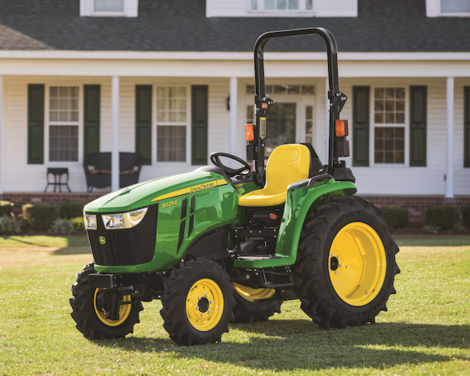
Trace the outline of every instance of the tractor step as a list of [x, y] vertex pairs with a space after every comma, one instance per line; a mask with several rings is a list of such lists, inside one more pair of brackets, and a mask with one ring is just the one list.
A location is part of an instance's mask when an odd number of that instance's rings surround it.
[[250, 261], [269, 260], [272, 259], [281, 259], [285, 258], [285, 256], [265, 255], [252, 255], [248, 256], [239, 256], [238, 255], [237, 260]]

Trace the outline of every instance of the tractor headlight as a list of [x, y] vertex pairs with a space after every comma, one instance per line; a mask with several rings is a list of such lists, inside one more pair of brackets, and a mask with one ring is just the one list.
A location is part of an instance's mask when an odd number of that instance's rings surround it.
[[139, 224], [142, 220], [147, 212], [148, 208], [140, 209], [125, 213], [116, 214], [102, 215], [103, 222], [106, 229], [110, 230], [115, 229], [128, 229], [133, 227]]
[[85, 229], [90, 230], [96, 230], [97, 228], [96, 215], [92, 215], [86, 214], [84, 212], [83, 216], [84, 220]]

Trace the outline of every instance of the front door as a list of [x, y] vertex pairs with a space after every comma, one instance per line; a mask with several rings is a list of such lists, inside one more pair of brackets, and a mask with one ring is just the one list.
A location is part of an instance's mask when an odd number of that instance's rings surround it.
[[269, 111], [267, 118], [265, 148], [265, 157], [268, 158], [272, 152], [277, 146], [296, 142], [296, 128], [297, 120], [296, 116], [297, 112], [297, 103], [291, 103], [277, 102], [272, 105]]

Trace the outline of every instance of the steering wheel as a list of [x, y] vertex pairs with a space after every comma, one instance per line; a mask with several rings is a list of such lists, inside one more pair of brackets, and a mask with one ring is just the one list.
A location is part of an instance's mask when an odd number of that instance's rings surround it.
[[[240, 158], [236, 156], [227, 153], [219, 152], [215, 152], [210, 155], [210, 159], [213, 164], [218, 167], [222, 168], [226, 174], [230, 177], [241, 174], [246, 175], [251, 172], [251, 166], [247, 162]], [[220, 157], [225, 157], [234, 160], [244, 165], [238, 169], [233, 169], [224, 165], [220, 160]]]

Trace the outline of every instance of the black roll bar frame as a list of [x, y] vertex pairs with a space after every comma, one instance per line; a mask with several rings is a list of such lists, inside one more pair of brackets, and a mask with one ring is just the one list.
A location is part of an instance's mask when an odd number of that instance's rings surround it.
[[255, 44], [254, 51], [255, 87], [255, 104], [256, 124], [254, 132], [257, 143], [255, 150], [255, 169], [259, 180], [264, 182], [265, 168], [264, 164], [265, 150], [264, 139], [261, 135], [260, 122], [260, 117], [265, 117], [268, 111], [269, 107], [273, 102], [266, 94], [265, 78], [264, 71], [264, 50], [268, 41], [272, 39], [310, 35], [318, 35], [322, 37], [326, 45], [327, 51], [328, 75], [329, 91], [328, 89], [329, 109], [329, 124], [328, 161], [326, 173], [333, 175], [334, 168], [338, 158], [335, 148], [335, 121], [339, 118], [339, 114], [348, 98], [339, 89], [339, 82], [337, 52], [337, 46], [336, 41], [332, 33], [328, 29], [317, 27], [310, 28], [267, 32], [259, 36]]

